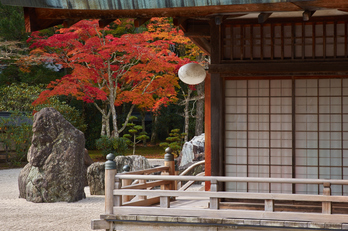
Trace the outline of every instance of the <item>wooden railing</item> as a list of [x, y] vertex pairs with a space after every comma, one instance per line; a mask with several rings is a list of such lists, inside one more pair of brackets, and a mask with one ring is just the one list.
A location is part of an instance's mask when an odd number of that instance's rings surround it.
[[[191, 176], [172, 176], [146, 175], [115, 175], [116, 182], [123, 180], [133, 180], [135, 179], [155, 181], [160, 180], [164, 182], [173, 181], [211, 181], [211, 190], [202, 192], [190, 191], [164, 190], [150, 190], [128, 189], [115, 188], [113, 195], [116, 200], [120, 202], [122, 197], [131, 195], [136, 196], [144, 196], [150, 198], [159, 198], [160, 208], [138, 207], [129, 207], [129, 204], [116, 203], [113, 212], [116, 214], [135, 214], [158, 215], [164, 215], [175, 216], [194, 213], [196, 216], [211, 217], [218, 217], [222, 218], [226, 217], [251, 218], [279, 219], [290, 220], [306, 220], [317, 219], [315, 220], [325, 219], [341, 221], [347, 221], [348, 217], [348, 212], [346, 209], [346, 214], [332, 214], [332, 203], [348, 203], [348, 196], [331, 196], [330, 185], [348, 185], [348, 180], [301, 179], [283, 178], [260, 178], [238, 177]], [[293, 194], [261, 193], [231, 192], [216, 192], [218, 182], [243, 182], [266, 183], [312, 184], [323, 185], [323, 195]], [[275, 211], [274, 206], [276, 201], [321, 202], [322, 213], [304, 212], [279, 212]], [[264, 200], [264, 207], [263, 211], [238, 210], [232, 210], [220, 209], [220, 199], [259, 200]], [[207, 209], [192, 208], [186, 209], [171, 208], [171, 198], [180, 197], [182, 196], [194, 200], [205, 198], [208, 199]], [[236, 211], [232, 215], [231, 211]]]
[[[331, 196], [331, 185], [348, 185], [348, 180], [309, 179], [287, 178], [263, 178], [241, 177], [203, 176], [175, 176], [174, 159], [167, 158], [165, 161], [165, 166], [146, 170], [119, 174], [115, 174], [115, 170], [106, 168], [105, 213], [111, 215], [125, 215], [129, 214], [167, 216], [185, 216], [194, 214], [195, 216], [206, 217], [257, 219], [272, 219], [305, 221], [314, 220], [320, 221], [324, 220], [342, 222], [348, 221], [348, 207], [346, 207], [345, 212], [338, 214], [332, 214], [332, 207], [333, 203], [348, 203], [348, 196]], [[219, 182], [234, 182], [267, 183], [308, 184], [323, 185], [323, 190], [322, 195], [296, 194], [262, 193], [236, 192], [217, 191]], [[321, 212], [306, 211], [290, 212], [281, 212], [275, 209], [275, 203], [284, 202], [314, 203], [321, 205]], [[221, 200], [252, 200], [263, 201], [263, 210], [241, 210], [221, 208]], [[176, 190], [175, 186], [177, 181], [185, 181], [189, 182], [193, 181], [210, 182], [211, 186], [209, 191], [182, 191]], [[183, 207], [171, 206], [176, 197], [183, 197], [192, 199], [192, 201], [206, 199], [205, 207]], [[148, 175], [155, 172], [161, 172], [161, 175]], [[161, 190], [148, 190], [159, 186]], [[148, 207], [156, 203], [160, 205], [156, 207]]]

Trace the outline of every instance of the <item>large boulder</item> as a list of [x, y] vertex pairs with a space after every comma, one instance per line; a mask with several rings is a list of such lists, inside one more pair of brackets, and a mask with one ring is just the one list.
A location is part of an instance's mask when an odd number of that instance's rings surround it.
[[64, 119], [62, 115], [53, 108], [45, 108], [34, 115], [33, 133], [32, 144], [28, 152], [28, 163], [20, 173], [18, 181], [19, 185], [20, 197], [33, 202], [57, 202], [61, 201], [68, 202], [73, 202], [85, 198], [84, 187], [87, 181], [86, 173], [88, 164], [85, 155], [85, 143], [84, 134]]
[[[96, 162], [89, 166], [87, 172], [88, 185], [90, 186], [90, 191], [91, 195], [104, 195], [105, 193], [105, 163]], [[130, 171], [134, 171], [147, 169], [151, 167], [148, 160], [144, 157], [139, 155], [132, 155], [130, 156], [116, 156], [114, 160], [116, 164], [117, 173], [121, 173], [124, 171], [123, 168], [126, 164], [130, 167]]]
[[203, 132], [203, 134], [193, 137], [193, 139], [189, 141], [184, 144], [181, 152], [177, 160], [177, 163], [179, 167], [179, 170], [184, 169], [188, 166], [190, 166], [193, 162], [203, 160], [205, 159], [205, 135]]

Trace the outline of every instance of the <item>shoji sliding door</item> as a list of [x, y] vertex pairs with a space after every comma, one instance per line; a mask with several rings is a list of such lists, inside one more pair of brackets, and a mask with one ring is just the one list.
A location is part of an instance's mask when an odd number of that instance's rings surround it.
[[[226, 80], [226, 122], [226, 161], [225, 170], [227, 176], [270, 177], [281, 177], [347, 179], [348, 173], [348, 80], [344, 79], [287, 79], [273, 80]], [[226, 183], [226, 190], [235, 191], [289, 193], [293, 192], [318, 194], [322, 190], [316, 186], [306, 185], [297, 185], [293, 187], [289, 184]], [[348, 194], [348, 189], [332, 186], [333, 194]]]

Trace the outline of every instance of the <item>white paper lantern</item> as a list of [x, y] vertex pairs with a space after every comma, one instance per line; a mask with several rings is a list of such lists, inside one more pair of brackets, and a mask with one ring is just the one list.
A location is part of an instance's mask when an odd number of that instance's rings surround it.
[[206, 72], [204, 68], [200, 65], [196, 63], [189, 63], [184, 65], [179, 69], [178, 74], [179, 78], [185, 83], [191, 85], [195, 85], [200, 83], [203, 82], [206, 76]]

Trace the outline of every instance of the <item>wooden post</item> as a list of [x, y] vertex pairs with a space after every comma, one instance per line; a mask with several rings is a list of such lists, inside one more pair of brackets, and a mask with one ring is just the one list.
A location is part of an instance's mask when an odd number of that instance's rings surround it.
[[[210, 209], [219, 209], [219, 198], [212, 198], [214, 197], [210, 198]], [[211, 180], [211, 184], [210, 189], [211, 192], [217, 192], [218, 190], [218, 185], [217, 180], [213, 179], [215, 180]]]
[[160, 199], [160, 207], [163, 208], [170, 208], [170, 197], [165, 196], [161, 196]]
[[[332, 212], [332, 206], [331, 202], [322, 202], [322, 213], [325, 214], [331, 214]], [[323, 195], [328, 196], [332, 195], [331, 194], [331, 192], [330, 183], [324, 183], [323, 186], [324, 186], [323, 191]]]
[[111, 153], [106, 156], [107, 160], [105, 164], [105, 213], [108, 214], [113, 214], [113, 210], [114, 202], [113, 197], [114, 199], [113, 192], [113, 191], [115, 187], [115, 176], [117, 172], [116, 168], [116, 164], [114, 161], [115, 156]]
[[265, 211], [272, 212], [274, 212], [274, 200], [270, 199], [266, 199], [264, 203], [264, 207]]
[[[175, 175], [175, 166], [174, 155], [170, 152], [172, 152], [172, 149], [168, 147], [165, 151], [167, 153], [164, 156], [164, 166], [170, 167], [169, 168], [168, 172], [169, 174], [170, 175]], [[165, 188], [168, 190], [174, 190], [175, 188], [174, 186], [175, 182], [173, 182], [169, 185], [170, 186]]]
[[[138, 196], [138, 199], [141, 200], [146, 200], [147, 198], [147, 196]], [[139, 184], [144, 184], [145, 186], [147, 181], [145, 180], [144, 180], [139, 180]]]
[[[127, 186], [132, 184], [133, 180], [127, 179], [123, 179], [122, 182], [122, 186]], [[122, 203], [129, 202], [133, 197], [129, 195], [124, 195], [122, 198]], [[130, 171], [130, 167], [129, 165], [125, 165], [123, 168], [123, 173], [129, 172]]]

